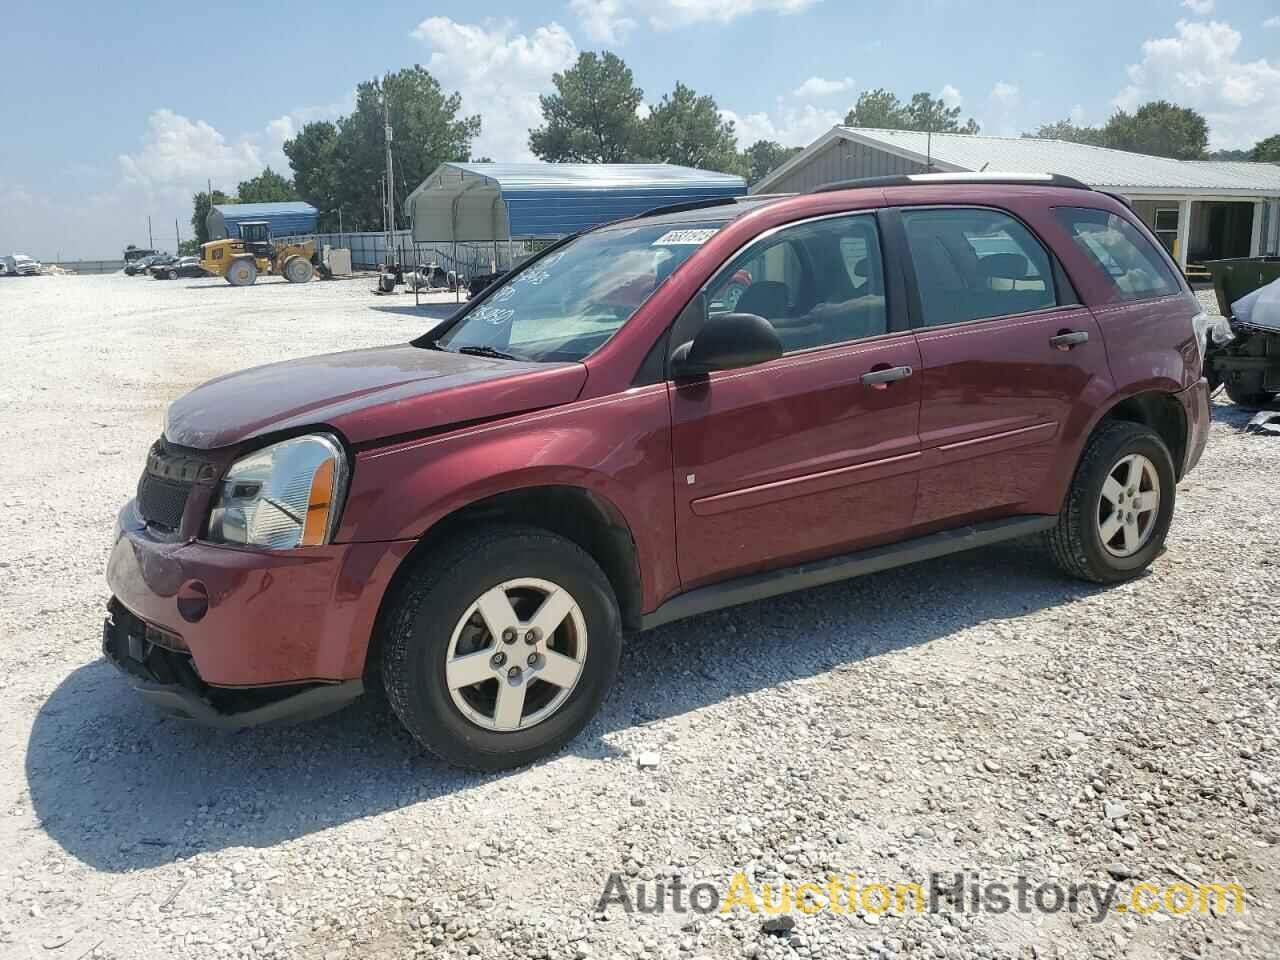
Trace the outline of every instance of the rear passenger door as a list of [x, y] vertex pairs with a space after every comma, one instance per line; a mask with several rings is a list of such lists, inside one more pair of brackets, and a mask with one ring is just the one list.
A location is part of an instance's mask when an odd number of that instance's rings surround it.
[[931, 529], [1009, 514], [1055, 512], [1058, 484], [1054, 482], [1064, 439], [1089, 413], [1082, 399], [1095, 379], [1109, 377], [1104, 345], [1091, 312], [1080, 304], [1059, 264], [1029, 227], [1009, 212], [983, 207], [900, 208], [901, 236], [905, 249], [915, 334], [921, 355], [921, 467], [914, 524]]
[[[774, 326], [786, 352], [780, 359], [749, 368], [716, 372], [704, 379], [671, 384], [678, 564], [684, 587], [844, 552], [899, 536], [911, 523], [918, 455], [919, 355], [908, 321], [900, 275], [886, 267], [876, 214], [861, 213], [822, 218], [773, 230], [726, 263], [704, 289], [711, 313], [736, 311], [765, 317]], [[673, 348], [696, 334], [677, 323], [671, 338]]]

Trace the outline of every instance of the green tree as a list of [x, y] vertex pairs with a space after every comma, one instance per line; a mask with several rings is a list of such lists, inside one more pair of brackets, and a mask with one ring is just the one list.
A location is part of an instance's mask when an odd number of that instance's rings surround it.
[[1249, 161], [1251, 158], [1252, 151], [1248, 150], [1234, 149], [1219, 149], [1221, 150], [1212, 151], [1207, 154], [1207, 159], [1225, 161]]
[[754, 143], [743, 152], [743, 164], [746, 170], [746, 175], [749, 185], [758, 183], [797, 153], [804, 149], [799, 147], [787, 148], [774, 141], [760, 140]]
[[337, 125], [328, 121], [319, 121], [305, 124], [297, 135], [283, 145], [284, 154], [288, 157], [294, 176], [294, 186], [299, 197], [314, 206], [324, 214], [337, 209], [342, 200], [340, 195], [338, 170], [339, 162]]
[[200, 253], [200, 241], [196, 238], [190, 238], [179, 243], [177, 251], [177, 256], [198, 256]]
[[640, 147], [640, 122], [636, 112], [643, 99], [643, 91], [635, 85], [632, 72], [622, 59], [611, 53], [581, 53], [574, 67], [553, 76], [556, 93], [540, 97], [544, 124], [530, 132], [530, 149], [540, 159], [556, 162], [622, 163], [635, 159]]
[[262, 173], [252, 179], [240, 182], [237, 192], [240, 203], [256, 203], [289, 201], [298, 199], [293, 182], [274, 171], [268, 165]]
[[854, 127], [976, 134], [980, 127], [971, 117], [962, 125], [959, 120], [961, 112], [959, 107], [948, 107], [943, 100], [923, 91], [914, 94], [909, 102], [903, 103], [892, 91], [882, 88], [861, 92], [855, 105], [846, 116], [844, 125]]
[[1035, 139], [1048, 139], [1102, 146], [1106, 144], [1106, 138], [1102, 130], [1096, 127], [1078, 126], [1068, 119], [1064, 119], [1050, 124], [1043, 124], [1033, 132], [1021, 134], [1024, 138]]
[[191, 223], [197, 246], [209, 241], [207, 218], [212, 205], [231, 203], [236, 201], [222, 191], [214, 189], [211, 202], [209, 192], [202, 191], [195, 194], [193, 198], [193, 212]]
[[905, 129], [921, 131], [961, 133], [970, 135], [978, 133], [979, 127], [974, 118], [969, 118], [963, 125], [959, 121], [961, 111], [960, 107], [947, 107], [943, 99], [934, 97], [926, 92], [917, 92], [905, 107], [906, 125]]
[[306, 124], [283, 148], [290, 161], [296, 194], [327, 215], [341, 206], [344, 228], [359, 231], [380, 229], [383, 222], [381, 180], [385, 173], [384, 95], [393, 132], [396, 207], [441, 162], [468, 159], [473, 139], [480, 133], [481, 118], [460, 116], [462, 98], [456, 93], [447, 96], [436, 79], [424, 68], [417, 65], [357, 85], [355, 111], [334, 123], [325, 121]]
[[1258, 142], [1250, 152], [1248, 159], [1257, 162], [1266, 162], [1280, 164], [1280, 134], [1276, 134]]
[[906, 109], [895, 94], [883, 88], [877, 88], [870, 91], [862, 91], [855, 105], [845, 117], [845, 126], [887, 129], [906, 129]]
[[347, 229], [374, 230], [382, 226], [382, 195], [379, 181], [385, 170], [385, 153], [383, 99], [385, 93], [394, 139], [393, 144], [396, 182], [392, 187], [398, 204], [442, 162], [467, 160], [470, 156], [472, 140], [480, 134], [480, 116], [460, 117], [461, 99], [457, 93], [446, 95], [435, 78], [424, 68], [417, 65], [358, 85], [355, 111], [338, 122], [337, 155], [338, 198], [343, 207]]
[[642, 125], [645, 157], [653, 161], [732, 173], [742, 170], [734, 123], [722, 119], [716, 101], [709, 95], [700, 96], [690, 88], [678, 82], [673, 93], [664, 96]]
[[1207, 153], [1208, 127], [1205, 118], [1195, 110], [1177, 106], [1161, 99], [1143, 104], [1132, 115], [1123, 110], [1117, 111], [1102, 129], [1106, 145], [1115, 149], [1183, 160], [1203, 159]]

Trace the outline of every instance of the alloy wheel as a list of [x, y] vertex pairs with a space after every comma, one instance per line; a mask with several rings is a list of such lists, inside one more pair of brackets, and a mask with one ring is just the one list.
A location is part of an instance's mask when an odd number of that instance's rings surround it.
[[570, 696], [580, 680], [587, 653], [588, 639], [583, 612], [572, 596], [560, 586], [544, 579], [522, 578], [496, 585], [473, 602], [454, 627], [445, 659], [445, 681], [454, 704], [466, 718], [482, 728], [502, 732], [528, 729], [553, 715]]
[[1147, 544], [1155, 528], [1160, 506], [1160, 481], [1155, 465], [1146, 457], [1140, 454], [1131, 454], [1118, 461], [1108, 474], [1102, 488], [1097, 511], [1097, 523], [1100, 540], [1107, 552], [1118, 558], [1126, 558], [1135, 554]]

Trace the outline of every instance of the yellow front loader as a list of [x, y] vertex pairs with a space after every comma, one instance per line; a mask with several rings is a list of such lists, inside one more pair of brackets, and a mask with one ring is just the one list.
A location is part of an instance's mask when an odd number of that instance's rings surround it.
[[273, 243], [269, 221], [245, 221], [240, 224], [240, 237], [212, 241], [202, 245], [201, 265], [207, 272], [221, 276], [234, 286], [253, 285], [260, 274], [278, 274], [293, 283], [305, 283], [313, 279], [316, 271], [316, 245], [313, 240], [277, 245]]

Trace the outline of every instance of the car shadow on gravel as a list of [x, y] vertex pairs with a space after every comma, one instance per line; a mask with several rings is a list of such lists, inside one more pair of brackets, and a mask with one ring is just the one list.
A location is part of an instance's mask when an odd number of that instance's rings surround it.
[[[231, 846], [270, 846], [324, 829], [470, 788], [511, 774], [471, 774], [452, 769], [421, 751], [382, 702], [370, 697], [333, 716], [301, 726], [257, 729], [230, 735], [162, 717], [136, 698], [115, 670], [99, 660], [71, 672], [39, 710], [28, 742], [26, 772], [32, 805], [43, 827], [69, 854], [99, 870], [118, 872], [148, 867]], [[673, 716], [949, 635], [977, 624], [1012, 619], [1097, 592], [1058, 574], [1037, 541], [1018, 541], [702, 616], [634, 637], [626, 645], [617, 682], [601, 713], [567, 750], [589, 760], [614, 755], [611, 735]]]

